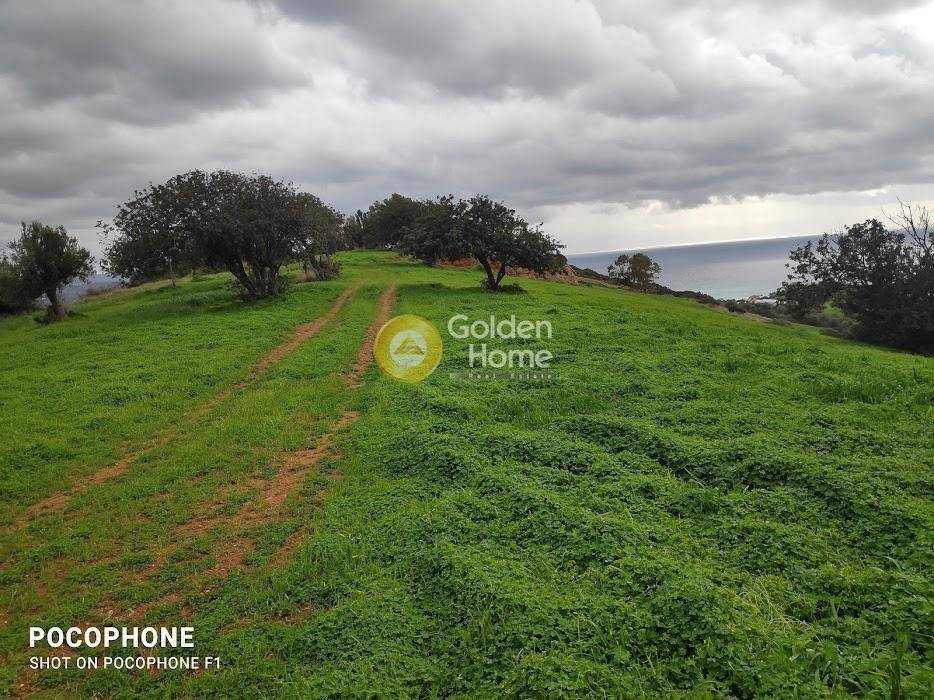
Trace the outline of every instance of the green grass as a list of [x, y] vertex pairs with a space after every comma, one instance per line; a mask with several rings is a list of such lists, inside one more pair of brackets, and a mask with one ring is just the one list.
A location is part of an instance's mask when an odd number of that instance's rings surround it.
[[[108, 622], [102, 616], [174, 594], [145, 614], [147, 623], [194, 624], [198, 655], [220, 655], [224, 668], [203, 673], [44, 672], [32, 681], [51, 695], [332, 696], [757, 696], [928, 695], [931, 689], [934, 361], [823, 336], [814, 329], [741, 319], [681, 299], [523, 280], [524, 295], [482, 292], [477, 271], [427, 269], [384, 254], [354, 253], [342, 257], [344, 276], [335, 282], [294, 285], [283, 299], [251, 305], [237, 301], [224, 276], [97, 297], [78, 305], [76, 319], [45, 327], [26, 317], [0, 320], [0, 526], [0, 687], [14, 688], [27, 661], [27, 626]], [[213, 557], [232, 536], [226, 523], [183, 542], [153, 575], [141, 579], [178, 527], [206, 512], [235, 513], [274, 470], [279, 451], [301, 449], [351, 408], [362, 416], [340, 439], [341, 453], [328, 459], [288, 501], [285, 516], [249, 529], [248, 570], [212, 577]], [[453, 340], [443, 327], [453, 313], [551, 320], [555, 338], [530, 343], [553, 351], [556, 381], [537, 384], [453, 381], [448, 374], [466, 366], [468, 341]], [[341, 380], [376, 313], [376, 296], [390, 282], [399, 288], [395, 312], [424, 315], [441, 329], [446, 348], [440, 368], [423, 383], [399, 384], [370, 367], [364, 387], [354, 392]], [[301, 323], [321, 315], [343, 290], [360, 285], [357, 295], [327, 327], [255, 382], [191, 421], [184, 414], [243, 377], [249, 365]], [[143, 451], [127, 473], [75, 495], [66, 508], [16, 529], [28, 505], [113, 462], [129, 448]], [[283, 564], [273, 554], [296, 530], [308, 536]], [[168, 428], [176, 431], [164, 445], [150, 441]]]

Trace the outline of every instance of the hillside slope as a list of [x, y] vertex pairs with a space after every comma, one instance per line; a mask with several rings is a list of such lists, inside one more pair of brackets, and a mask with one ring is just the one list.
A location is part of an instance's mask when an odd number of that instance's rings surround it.
[[[345, 253], [341, 280], [292, 286], [285, 298], [251, 305], [238, 302], [223, 275], [199, 279], [174, 290], [161, 284], [89, 299], [63, 325], [39, 326], [29, 316], [0, 321], [0, 665], [0, 686], [12, 693], [194, 695], [510, 695], [767, 694], [811, 696], [901, 692], [921, 697], [931, 688], [934, 360], [829, 338], [809, 329], [745, 320], [683, 300], [522, 279], [523, 295], [482, 292], [475, 270], [430, 270], [387, 254]], [[29, 625], [193, 623], [198, 653], [221, 656], [222, 669], [203, 673], [27, 670]], [[444, 328], [452, 315], [550, 320], [555, 336], [522, 344], [554, 353], [553, 382], [457, 381], [449, 373], [466, 368], [469, 340], [453, 340]], [[408, 384], [387, 379], [371, 362], [373, 334], [390, 314], [424, 315], [443, 332], [442, 364], [426, 381]]]

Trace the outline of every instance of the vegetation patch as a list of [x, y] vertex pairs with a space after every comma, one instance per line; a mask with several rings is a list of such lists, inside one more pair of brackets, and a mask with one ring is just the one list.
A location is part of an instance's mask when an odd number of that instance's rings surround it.
[[[247, 304], [233, 297], [224, 274], [87, 298], [67, 323], [39, 326], [23, 316], [0, 319], [0, 410], [11, 439], [0, 443], [1, 679], [10, 692], [26, 681], [60, 696], [357, 696], [827, 696], [925, 697], [933, 684], [930, 629], [934, 626], [931, 569], [934, 364], [931, 359], [823, 336], [813, 328], [760, 323], [685, 299], [527, 279], [521, 296], [480, 293], [476, 270], [416, 265], [385, 252], [340, 253], [341, 278], [291, 285], [278, 300]], [[27, 628], [104, 619], [191, 623], [199, 653], [221, 656], [220, 672], [25, 674]], [[446, 322], [454, 316], [548, 319], [555, 379], [538, 383], [451, 380], [467, 359], [469, 341], [448, 336]], [[391, 313], [418, 313], [442, 331], [445, 351], [438, 369], [419, 384], [393, 381], [373, 368], [367, 346], [382, 318]], [[139, 458], [105, 480], [90, 478], [132, 452]], [[64, 494], [69, 498], [62, 509], [29, 509]]]

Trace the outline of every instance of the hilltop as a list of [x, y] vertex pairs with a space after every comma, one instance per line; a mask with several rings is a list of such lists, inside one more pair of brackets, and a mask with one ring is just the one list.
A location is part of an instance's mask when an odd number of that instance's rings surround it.
[[[59, 694], [324, 695], [654, 695], [676, 693], [755, 695], [923, 694], [934, 682], [930, 666], [934, 360], [820, 335], [817, 329], [746, 320], [685, 299], [520, 278], [521, 294], [482, 291], [476, 270], [428, 268], [388, 253], [341, 253], [342, 277], [328, 282], [293, 284], [283, 297], [244, 304], [223, 274], [123, 290], [83, 300], [67, 322], [40, 326], [28, 315], [0, 320], [0, 553], [0, 686], [14, 694], [48, 688]], [[199, 653], [220, 656], [222, 670], [191, 673], [28, 671], [28, 626], [191, 623]], [[450, 377], [466, 367], [470, 339], [452, 339], [445, 326], [452, 315], [550, 321], [553, 337], [534, 338], [523, 346], [552, 353], [550, 382], [472, 381]], [[424, 316], [442, 332], [444, 348], [439, 368], [422, 383], [394, 382], [372, 364], [374, 334], [389, 317], [406, 313]]]

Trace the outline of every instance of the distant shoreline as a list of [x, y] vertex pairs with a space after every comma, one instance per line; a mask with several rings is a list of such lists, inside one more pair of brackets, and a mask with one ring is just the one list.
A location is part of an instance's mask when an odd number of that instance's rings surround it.
[[603, 274], [618, 255], [640, 252], [648, 255], [661, 265], [660, 284], [670, 289], [694, 291], [720, 299], [747, 299], [753, 296], [768, 296], [778, 289], [787, 276], [786, 264], [793, 249], [811, 240], [816, 240], [819, 236], [789, 236], [783, 237], [658, 246], [654, 248], [636, 248], [590, 253], [567, 254], [568, 263], [579, 268], [589, 268]]
[[643, 252], [681, 248], [689, 248], [726, 245], [783, 241], [800, 239], [805, 240], [817, 238], [824, 234], [811, 235], [805, 234], [798, 235], [740, 239], [668, 244], [663, 244], [655, 246], [613, 249], [600, 251], [594, 251], [570, 253], [566, 253], [566, 256], [603, 255], [614, 253], [637, 252]]

